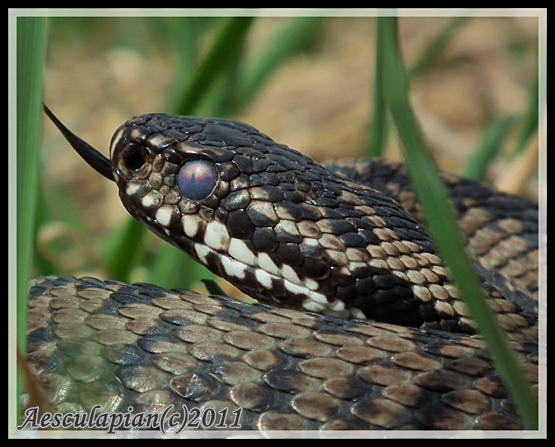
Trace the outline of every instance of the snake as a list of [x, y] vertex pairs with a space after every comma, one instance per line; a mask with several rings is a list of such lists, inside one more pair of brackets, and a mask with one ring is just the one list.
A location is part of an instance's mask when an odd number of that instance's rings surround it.
[[[196, 421], [189, 420], [186, 429], [301, 430], [522, 430], [522, 422], [463, 301], [426, 228], [425, 221], [403, 163], [376, 159], [346, 158], [320, 164], [242, 122], [150, 113], [127, 120], [112, 136], [109, 159], [67, 129], [45, 105], [45, 112], [72, 146], [94, 170], [117, 185], [122, 203], [129, 213], [156, 234], [257, 301], [251, 304], [220, 295], [207, 296], [182, 289], [165, 289], [152, 284], [83, 278], [46, 276], [31, 279], [28, 324], [28, 363], [56, 412], [80, 414], [93, 410], [105, 414], [163, 414], [169, 408], [198, 416]], [[538, 393], [538, 205], [481, 183], [441, 171], [469, 253], [485, 288], [486, 299], [506, 333], [532, 388]]]

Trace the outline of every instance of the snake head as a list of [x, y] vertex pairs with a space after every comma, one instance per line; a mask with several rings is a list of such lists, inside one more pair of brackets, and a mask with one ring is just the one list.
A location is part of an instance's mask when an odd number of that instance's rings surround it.
[[[322, 291], [321, 281], [327, 281], [333, 269], [325, 259], [325, 249], [319, 241], [324, 234], [314, 222], [325, 220], [325, 214], [333, 212], [318, 205], [326, 194], [330, 202], [341, 189], [340, 185], [324, 180], [330, 175], [324, 168], [299, 152], [278, 144], [251, 126], [228, 120], [152, 114], [136, 117], [128, 121], [116, 131], [111, 143], [111, 162], [122, 202], [129, 212], [159, 236], [181, 249], [216, 274], [224, 278], [252, 297], [280, 306], [318, 311], [327, 309], [328, 298]], [[349, 314], [344, 305], [340, 303], [341, 312]]]
[[426, 232], [400, 204], [380, 192], [334, 173], [299, 152], [277, 143], [251, 126], [234, 121], [159, 114], [148, 114], [132, 118], [117, 129], [111, 141], [109, 160], [69, 131], [46, 109], [47, 113], [78, 153], [100, 174], [116, 182], [122, 202], [130, 214], [143, 223], [153, 232], [257, 300], [281, 307], [311, 311], [344, 318], [371, 318], [381, 321], [414, 326], [426, 325], [448, 330], [473, 331], [464, 315], [456, 312], [458, 292], [449, 281], [448, 275]]
[[[299, 152], [278, 144], [249, 125], [227, 120], [152, 114], [136, 117], [123, 124], [113, 135], [109, 160], [71, 132], [45, 107], [46, 113], [74, 148], [90, 166], [105, 177], [116, 182], [122, 202], [128, 212], [160, 237], [181, 249], [193, 258], [246, 293], [262, 301], [287, 307], [319, 311], [339, 312], [343, 316], [350, 315], [344, 303], [334, 299], [335, 305], [329, 311], [327, 294], [335, 292], [332, 285], [321, 286], [338, 266], [332, 265], [325, 259], [326, 249], [342, 244], [338, 238], [331, 235], [334, 218], [342, 217], [324, 202], [335, 203], [335, 196], [341, 192], [341, 185], [325, 180], [330, 175], [324, 168]], [[357, 231], [354, 225], [347, 224], [352, 231]], [[336, 226], [346, 227], [336, 219]], [[327, 227], [323, 231], [315, 222]], [[376, 238], [368, 232], [367, 237]]]

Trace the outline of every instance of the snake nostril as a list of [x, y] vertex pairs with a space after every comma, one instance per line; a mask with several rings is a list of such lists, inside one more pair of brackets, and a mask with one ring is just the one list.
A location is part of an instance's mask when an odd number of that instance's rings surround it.
[[129, 146], [125, 148], [121, 156], [124, 166], [131, 171], [135, 171], [141, 168], [144, 164], [146, 160], [146, 153], [144, 149], [139, 146]]

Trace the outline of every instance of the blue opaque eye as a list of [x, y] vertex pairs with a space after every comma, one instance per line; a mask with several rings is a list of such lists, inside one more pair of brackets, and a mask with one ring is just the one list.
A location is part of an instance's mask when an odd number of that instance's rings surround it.
[[183, 196], [189, 199], [196, 200], [201, 200], [209, 196], [213, 190], [217, 182], [217, 174], [215, 166], [211, 163], [204, 160], [197, 160], [185, 163], [181, 168], [177, 177], [178, 188]]

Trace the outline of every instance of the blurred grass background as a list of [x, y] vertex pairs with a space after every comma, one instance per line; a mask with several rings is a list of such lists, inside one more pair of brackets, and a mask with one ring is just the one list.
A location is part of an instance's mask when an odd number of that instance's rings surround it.
[[[112, 133], [122, 122], [139, 113], [160, 112], [229, 117], [247, 122], [277, 140], [320, 160], [362, 154], [379, 128], [384, 130], [384, 138], [370, 150], [393, 159], [401, 157], [396, 137], [387, 131], [388, 116], [380, 108], [373, 110], [376, 19], [371, 17], [327, 18], [286, 17], [234, 18], [197, 17], [79, 18], [50, 18], [48, 52], [45, 74], [45, 102], [72, 131], [106, 154]], [[399, 18], [399, 33], [405, 62], [412, 76], [413, 107], [440, 168], [461, 173], [472, 161], [477, 147], [493, 132], [494, 144], [485, 142], [492, 154], [490, 163], [479, 159], [480, 175], [491, 181], [501, 175], [514, 156], [534, 94], [537, 54], [537, 19], [530, 17], [485, 18]], [[201, 267], [191, 266], [186, 256], [139, 229], [122, 207], [114, 184], [107, 182], [84, 164], [50, 123], [45, 124], [41, 160], [42, 167], [35, 274], [69, 274], [151, 281], [166, 287], [204, 288], [198, 280], [211, 276]], [[534, 175], [516, 189], [528, 196], [536, 196]], [[538, 145], [532, 133], [521, 146]], [[377, 116], [382, 122], [369, 129]], [[182, 275], [175, 271], [183, 264]]]

